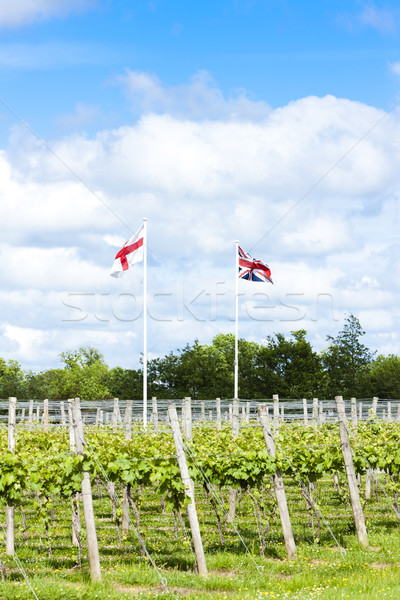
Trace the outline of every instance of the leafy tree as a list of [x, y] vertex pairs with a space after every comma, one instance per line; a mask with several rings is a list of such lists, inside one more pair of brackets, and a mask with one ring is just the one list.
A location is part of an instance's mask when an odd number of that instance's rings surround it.
[[[313, 350], [311, 345], [306, 339], [306, 330], [291, 331], [291, 340], [280, 333], [267, 337], [266, 345], [259, 349], [257, 371], [259, 383], [259, 390], [264, 398], [269, 397], [276, 393], [285, 398], [309, 398], [319, 393], [323, 377], [321, 364], [318, 354]], [[258, 394], [252, 397], [260, 397]]]
[[15, 360], [8, 360], [7, 363], [4, 359], [0, 358], [0, 397], [5, 398], [12, 396], [22, 398], [25, 394], [25, 375], [19, 363]]
[[362, 379], [362, 383], [364, 384], [363, 395], [368, 396], [377, 396], [381, 398], [394, 399], [400, 398], [400, 357], [392, 354], [387, 356], [379, 355], [370, 365], [368, 370]]
[[106, 384], [108, 368], [104, 362], [104, 358], [102, 354], [94, 348], [90, 347], [82, 347], [75, 351], [64, 352], [60, 354], [60, 358], [65, 364], [65, 375], [62, 379], [60, 393], [60, 398], [64, 399], [72, 397], [79, 397], [83, 400], [95, 400], [110, 397], [110, 393]]
[[351, 314], [346, 318], [344, 327], [334, 339], [332, 336], [327, 336], [327, 340], [331, 342], [328, 349], [322, 353], [322, 360], [325, 370], [327, 376], [325, 389], [327, 396], [334, 396], [340, 394], [346, 396], [357, 396], [360, 388], [361, 379], [365, 373], [367, 365], [371, 362], [373, 356], [368, 348], [361, 343], [360, 339], [365, 333], [357, 317]]
[[106, 385], [112, 397], [117, 397], [121, 400], [142, 398], [143, 390], [143, 374], [141, 370], [128, 369], [124, 369], [120, 367], [116, 367], [109, 370], [106, 379]]
[[27, 398], [42, 400], [46, 398], [52, 399], [57, 398], [62, 398], [65, 385], [66, 372], [65, 369], [49, 369], [49, 370], [37, 373], [30, 371], [26, 374], [25, 387], [25, 394]]

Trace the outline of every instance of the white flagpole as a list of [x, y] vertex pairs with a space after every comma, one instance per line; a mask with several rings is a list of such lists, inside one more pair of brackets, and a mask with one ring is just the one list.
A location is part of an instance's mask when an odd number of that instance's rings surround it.
[[143, 425], [146, 430], [147, 424], [147, 218], [143, 218], [143, 291]]
[[238, 398], [238, 308], [239, 286], [238, 287], [239, 278], [238, 274], [239, 268], [239, 256], [238, 251], [239, 241], [236, 240], [235, 245], [236, 256], [235, 259], [235, 351], [234, 374], [234, 398]]

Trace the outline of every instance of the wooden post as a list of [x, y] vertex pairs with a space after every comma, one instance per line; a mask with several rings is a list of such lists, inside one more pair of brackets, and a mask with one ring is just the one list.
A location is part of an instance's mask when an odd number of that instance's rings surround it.
[[[296, 548], [287, 503], [282, 475], [280, 469], [277, 467], [273, 478], [275, 493], [279, 511], [288, 559], [293, 561], [296, 557]], [[265, 405], [258, 404], [258, 411], [261, 425], [268, 453], [275, 458], [276, 454], [275, 444], [271, 432]]]
[[64, 405], [64, 401], [60, 401], [61, 419], [61, 425], [64, 426], [66, 425], [66, 418]]
[[273, 417], [274, 415], [273, 422], [274, 432], [278, 431], [279, 425], [279, 395], [275, 394], [272, 396], [273, 400]]
[[359, 420], [362, 421], [363, 417], [363, 403], [361, 402], [359, 402]]
[[117, 429], [118, 425], [118, 416], [119, 408], [118, 403], [119, 405], [119, 400], [118, 398], [114, 398], [113, 412], [112, 417], [112, 421], [113, 433], [115, 433]]
[[304, 424], [306, 426], [308, 426], [308, 412], [307, 403], [307, 399], [303, 399], [303, 406]]
[[37, 405], [36, 416], [36, 420], [39, 425], [40, 421], [40, 404], [38, 401]]
[[44, 404], [43, 402], [44, 408], [43, 417], [44, 431], [47, 432], [48, 432], [49, 417], [48, 400], [49, 399], [44, 399]]
[[[81, 529], [81, 522], [79, 517], [75, 510], [74, 501], [71, 495], [71, 506], [72, 528], [72, 544], [78, 547], [79, 543], [76, 533], [75, 526], [77, 529], [78, 536]], [[75, 436], [74, 432], [72, 411], [73, 409], [74, 399], [68, 399], [67, 404], [68, 408], [69, 426], [69, 441], [70, 451], [74, 453], [76, 452]], [[78, 501], [76, 501], [77, 508], [79, 506]], [[77, 498], [79, 495], [77, 493]]]
[[[83, 471], [83, 478], [81, 487], [82, 491], [82, 497], [84, 516], [86, 531], [88, 554], [91, 577], [93, 582], [97, 582], [101, 581], [101, 572], [98, 545], [94, 515], [92, 495], [91, 488], [90, 475], [88, 471]], [[78, 398], [74, 400], [72, 414], [77, 454], [84, 455], [84, 435], [81, 411]]]
[[322, 425], [324, 419], [323, 406], [322, 401], [319, 401], [319, 425]]
[[[232, 406], [232, 438], [234, 439], [238, 438], [240, 426], [239, 417], [239, 398], [234, 398]], [[229, 487], [229, 509], [227, 518], [228, 522], [233, 522], [235, 518], [236, 510], [237, 489]]]
[[245, 420], [247, 424], [250, 420], [251, 407], [250, 402], [246, 402], [246, 415]]
[[[126, 536], [129, 530], [129, 503], [128, 486], [125, 485], [123, 489], [122, 510], [122, 519], [121, 524], [122, 534]], [[125, 425], [125, 429], [124, 436], [127, 441], [132, 439], [132, 400], [127, 400], [125, 410], [124, 419]]]
[[203, 400], [201, 403], [201, 420], [204, 421], [205, 421], [205, 403]]
[[318, 413], [318, 398], [313, 398], [312, 415], [313, 427], [316, 428], [317, 428]]
[[216, 398], [216, 416], [217, 430], [220, 431], [222, 427], [221, 420], [221, 400], [220, 398]]
[[373, 397], [373, 400], [371, 409], [372, 413], [372, 417], [376, 417], [377, 415], [377, 407], [379, 398], [377, 397]]
[[185, 493], [188, 497], [191, 500], [186, 509], [191, 531], [193, 543], [198, 568], [200, 576], [207, 576], [208, 574], [199, 525], [196, 508], [194, 494], [194, 486], [193, 482], [190, 478], [180, 429], [175, 405], [171, 404], [168, 409], [170, 423], [173, 434], [179, 467], [180, 468], [181, 478], [185, 488]]
[[132, 436], [132, 400], [127, 400], [126, 403], [125, 411], [124, 415], [125, 435], [125, 440], [131, 440]]
[[29, 415], [28, 417], [29, 429], [32, 429], [33, 423], [33, 415], [34, 405], [34, 401], [31, 399], [29, 402]]
[[392, 402], [388, 401], [387, 406], [387, 411], [388, 415], [387, 418], [390, 423], [392, 420], [391, 403]]
[[[6, 555], [14, 555], [15, 547], [14, 513], [14, 506], [6, 505]], [[11, 453], [15, 454], [15, 437], [16, 415], [16, 397], [9, 397], [8, 422], [8, 449]]]
[[185, 413], [185, 417], [183, 425], [183, 429], [185, 437], [188, 441], [192, 442], [193, 438], [192, 431], [192, 416], [191, 397], [184, 397]]
[[342, 451], [346, 472], [354, 520], [356, 528], [359, 543], [364, 547], [368, 547], [368, 540], [364, 517], [359, 494], [355, 472], [350, 442], [347, 427], [347, 422], [344, 403], [342, 396], [336, 396], [335, 399], [337, 410]]
[[154, 430], [157, 431], [158, 431], [159, 427], [158, 420], [158, 414], [157, 401], [157, 397], [152, 396], [152, 413]]
[[353, 429], [356, 430], [357, 428], [357, 410], [356, 399], [357, 398], [353, 397], [351, 399], [351, 416]]

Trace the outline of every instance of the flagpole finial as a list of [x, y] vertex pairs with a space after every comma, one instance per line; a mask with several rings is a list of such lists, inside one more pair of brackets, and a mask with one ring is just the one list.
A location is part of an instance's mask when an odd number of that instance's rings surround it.
[[143, 217], [142, 221], [143, 220], [144, 221], [148, 221], [148, 218], [147, 217]]
[[235, 243], [238, 244], [239, 244], [239, 240], [236, 240]]

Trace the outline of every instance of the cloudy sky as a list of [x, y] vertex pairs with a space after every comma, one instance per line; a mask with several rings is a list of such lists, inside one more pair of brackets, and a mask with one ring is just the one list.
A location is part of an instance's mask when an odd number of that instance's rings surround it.
[[39, 370], [59, 366], [59, 352], [89, 344], [99, 349], [110, 366], [138, 367], [142, 345], [142, 266], [136, 264], [120, 281], [109, 276], [115, 254], [147, 216], [149, 241], [149, 356], [162, 355], [194, 341], [209, 343], [216, 333], [234, 331], [235, 239], [248, 253], [269, 263], [275, 285], [240, 282], [240, 336], [260, 342], [269, 334], [304, 329], [316, 349], [326, 348], [326, 335], [337, 335], [347, 314], [356, 314], [367, 333], [364, 342], [379, 353], [399, 353], [400, 329], [399, 195], [400, 185], [400, 12], [397, 1], [331, 0], [300, 2], [296, 0], [129, 0], [14, 0], [0, 5], [0, 357], [18, 360], [25, 369]]

